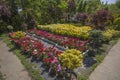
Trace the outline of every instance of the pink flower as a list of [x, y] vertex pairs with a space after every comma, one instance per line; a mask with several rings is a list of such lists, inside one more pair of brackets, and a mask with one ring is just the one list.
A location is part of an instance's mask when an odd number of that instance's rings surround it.
[[49, 52], [48, 55], [49, 57], [52, 56], [52, 52]]
[[54, 64], [54, 63], [58, 62], [57, 56], [56, 58], [55, 56], [51, 63]]
[[60, 64], [57, 66], [57, 70], [58, 72], [62, 70], [62, 68]]

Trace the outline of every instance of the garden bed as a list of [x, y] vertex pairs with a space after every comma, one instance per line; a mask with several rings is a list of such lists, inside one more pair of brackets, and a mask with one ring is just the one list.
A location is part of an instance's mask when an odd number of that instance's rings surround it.
[[[15, 32], [10, 33], [9, 36], [11, 41], [10, 44], [21, 51], [22, 56], [25, 56], [27, 61], [25, 64], [27, 63], [34, 64], [37, 66], [32, 66], [32, 69], [38, 69], [38, 75], [41, 75], [42, 78], [40, 80], [43, 78], [46, 80], [61, 80], [61, 79], [65, 80], [69, 78], [71, 78], [74, 76], [75, 80], [81, 80], [84, 78], [88, 79], [87, 78], [89, 75], [95, 68], [104, 58], [106, 54], [104, 53], [108, 53], [109, 49], [112, 47], [111, 43], [109, 48], [109, 45], [104, 43], [105, 42], [104, 40], [101, 46], [100, 44], [98, 51], [96, 47], [92, 52], [89, 44], [91, 44], [92, 40], [93, 41], [88, 35], [88, 38], [84, 39], [81, 40], [80, 38], [67, 36], [65, 35], [55, 34], [50, 31], [33, 29], [28, 31], [27, 32], [27, 33], [21, 31]], [[107, 32], [102, 31], [102, 33], [105, 37], [104, 37], [107, 41], [110, 39], [114, 38], [114, 34], [117, 33], [118, 33], [118, 31], [112, 30], [108, 30], [109, 32], [105, 31]], [[67, 57], [70, 59], [65, 63], [62, 62], [68, 59], [67, 58], [66, 56], [71, 56], [71, 58]], [[96, 33], [101, 32], [101, 31], [99, 31], [95, 30]], [[108, 33], [112, 34], [111, 35], [105, 35]], [[60, 57], [60, 56], [64, 55], [64, 58]], [[78, 58], [80, 54], [82, 58]], [[72, 56], [76, 56], [73, 59]], [[71, 77], [70, 72], [72, 75], [72, 77]], [[86, 35], [85, 32], [84, 34]], [[93, 40], [96, 41], [98, 40]], [[96, 42], [94, 45], [95, 46]], [[72, 62], [69, 62], [70, 61], [72, 61]], [[107, 37], [105, 36], [109, 36]], [[74, 63], [73, 61], [75, 61]], [[39, 80], [38, 78], [37, 80]], [[114, 43], [114, 40], [113, 41]], [[97, 52], [94, 52], [95, 51]], [[78, 60], [79, 59], [81, 60]], [[80, 64], [77, 64], [78, 63]], [[81, 64], [83, 65], [80, 65]], [[34, 76], [33, 77], [34, 79]]]

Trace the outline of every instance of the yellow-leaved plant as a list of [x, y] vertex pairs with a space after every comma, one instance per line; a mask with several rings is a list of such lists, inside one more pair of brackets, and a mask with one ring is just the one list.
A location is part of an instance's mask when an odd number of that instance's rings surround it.
[[70, 36], [79, 38], [84, 39], [88, 39], [89, 33], [89, 32], [92, 28], [89, 26], [76, 27], [76, 26], [69, 24], [53, 24], [49, 25], [38, 25], [38, 29], [39, 29], [52, 32], [53, 33], [65, 36]]
[[64, 68], [71, 69], [71, 70], [75, 68], [77, 68], [81, 66], [82, 66], [83, 59], [82, 52], [78, 50], [74, 49], [69, 49], [71, 50], [65, 50], [67, 51], [63, 52], [64, 53], [59, 56], [62, 63], [62, 65]]
[[104, 39], [105, 41], [109, 40], [113, 37], [118, 36], [120, 33], [119, 31], [111, 29], [109, 29], [103, 32]]
[[12, 36], [12, 38], [13, 38], [19, 39], [25, 36], [25, 32], [21, 31], [16, 31], [18, 32], [14, 32]]

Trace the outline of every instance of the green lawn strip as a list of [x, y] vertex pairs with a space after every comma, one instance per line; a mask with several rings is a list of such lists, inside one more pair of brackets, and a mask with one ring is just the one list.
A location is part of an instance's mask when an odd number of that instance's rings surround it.
[[0, 71], [0, 80], [5, 80], [3, 77], [2, 73]]
[[[33, 69], [33, 67], [37, 65], [30, 63], [27, 61], [27, 57], [26, 56], [21, 54], [21, 50], [20, 49], [16, 49], [16, 47], [13, 51], [16, 56], [20, 59], [22, 64], [25, 66], [28, 71], [30, 75], [31, 77], [32, 75], [33, 80], [44, 80], [40, 75], [40, 69]], [[3, 35], [2, 36], [3, 40], [7, 45], [8, 47], [12, 49], [13, 48], [15, 47], [10, 41], [9, 39], [11, 38], [7, 37], [7, 35], [5, 34]]]

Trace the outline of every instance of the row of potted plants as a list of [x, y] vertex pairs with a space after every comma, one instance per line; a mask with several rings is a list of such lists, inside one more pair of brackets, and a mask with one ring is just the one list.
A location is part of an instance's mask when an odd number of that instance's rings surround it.
[[[78, 38], [82, 40], [88, 40], [89, 38], [90, 31], [94, 29], [89, 26], [85, 26], [77, 27], [73, 25], [69, 24], [52, 24], [50, 25], [38, 25], [37, 29], [38, 27], [38, 29], [53, 33], [54, 34], [58, 34], [64, 36], [74, 37]], [[115, 36], [119, 35], [120, 32], [116, 30], [112, 29], [107, 29], [105, 30], [101, 30], [104, 37], [104, 41], [108, 41], [114, 37]]]
[[49, 25], [38, 25], [38, 27], [36, 28], [43, 30], [52, 32], [52, 33], [61, 35], [65, 36], [69, 36], [76, 37], [82, 39], [88, 39], [89, 33], [89, 32], [92, 28], [89, 26], [76, 27], [76, 26], [69, 24], [53, 24]]
[[41, 36], [55, 42], [62, 46], [66, 48], [67, 48], [67, 47], [71, 49], [75, 48], [73, 49], [81, 50], [83, 52], [86, 50], [86, 46], [85, 45], [90, 41], [88, 40], [80, 40], [79, 38], [67, 37], [61, 35], [53, 34], [49, 32], [41, 30], [36, 29], [32, 29], [27, 32], [34, 34], [35, 34], [39, 36]]

